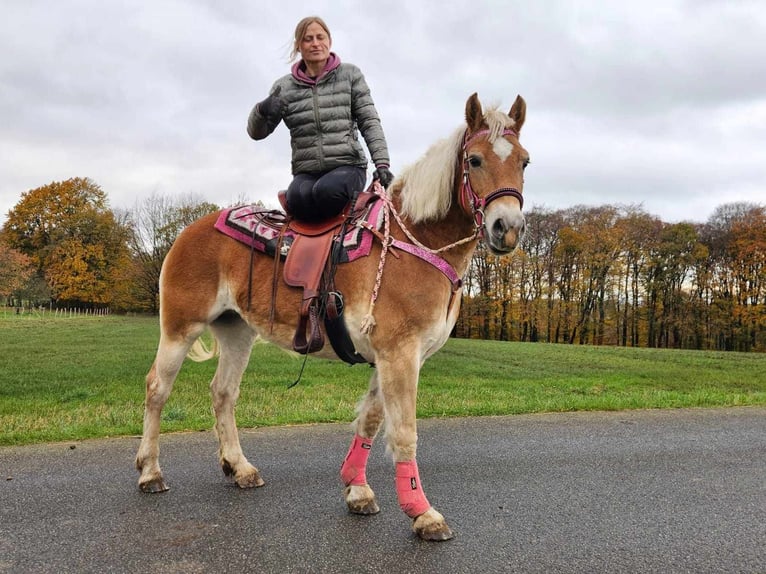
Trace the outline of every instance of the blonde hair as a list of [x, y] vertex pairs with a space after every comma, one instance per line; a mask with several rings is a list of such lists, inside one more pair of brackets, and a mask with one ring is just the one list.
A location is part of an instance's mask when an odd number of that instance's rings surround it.
[[300, 43], [308, 28], [312, 23], [316, 23], [320, 25], [327, 34], [328, 38], [332, 42], [332, 37], [328, 27], [324, 21], [319, 16], [310, 16], [302, 19], [296, 26], [294, 35], [292, 51], [290, 52], [289, 61], [294, 61], [300, 50]]

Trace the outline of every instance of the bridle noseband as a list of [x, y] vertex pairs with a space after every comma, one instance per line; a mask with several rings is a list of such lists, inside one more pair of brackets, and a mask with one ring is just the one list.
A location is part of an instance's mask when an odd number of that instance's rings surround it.
[[[520, 209], [523, 208], [523, 197], [519, 189], [507, 187], [496, 189], [483, 198], [478, 196], [472, 188], [469, 177], [469, 163], [467, 151], [469, 144], [477, 138], [488, 134], [490, 130], [482, 130], [469, 137], [466, 131], [463, 146], [463, 182], [459, 198], [462, 209], [473, 217], [476, 228], [477, 235], [483, 235], [484, 226], [484, 211], [491, 202], [502, 197], [511, 196], [517, 199], [520, 205]], [[503, 136], [510, 135], [517, 135], [515, 131], [507, 128], [502, 133]]]

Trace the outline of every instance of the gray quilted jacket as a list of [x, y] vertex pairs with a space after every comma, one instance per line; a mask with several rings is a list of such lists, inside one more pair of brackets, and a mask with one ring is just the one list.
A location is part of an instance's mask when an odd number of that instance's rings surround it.
[[271, 134], [280, 122], [284, 121], [290, 131], [292, 151], [292, 174], [324, 172], [338, 167], [351, 165], [366, 169], [368, 161], [357, 135], [361, 132], [375, 165], [388, 167], [390, 163], [387, 145], [378, 114], [363, 75], [359, 68], [351, 64], [341, 62], [333, 53], [328, 70], [316, 80], [307, 77], [300, 69], [299, 63], [293, 66], [293, 72], [277, 80], [271, 88], [270, 94], [281, 85], [280, 97], [283, 103], [280, 116], [267, 118], [260, 114], [257, 106], [251, 111], [248, 121], [247, 132], [253, 139], [260, 140]]

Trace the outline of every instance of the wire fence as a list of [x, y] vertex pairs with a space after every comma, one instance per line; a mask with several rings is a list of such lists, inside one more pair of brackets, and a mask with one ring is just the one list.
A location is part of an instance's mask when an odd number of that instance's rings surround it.
[[69, 307], [53, 308], [42, 306], [36, 307], [4, 307], [2, 312], [4, 317], [15, 316], [23, 316], [46, 317], [56, 318], [79, 317], [101, 317], [110, 315], [111, 311], [109, 307], [101, 308], [89, 308]]

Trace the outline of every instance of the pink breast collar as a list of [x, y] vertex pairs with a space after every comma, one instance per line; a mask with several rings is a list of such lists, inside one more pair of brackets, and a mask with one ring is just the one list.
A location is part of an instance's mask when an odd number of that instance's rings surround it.
[[452, 284], [453, 291], [458, 291], [462, 286], [462, 280], [453, 267], [444, 259], [438, 255], [428, 251], [410, 243], [404, 242], [397, 239], [391, 239], [391, 247], [400, 249], [420, 258], [435, 267], [445, 275]]

